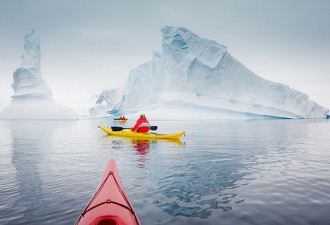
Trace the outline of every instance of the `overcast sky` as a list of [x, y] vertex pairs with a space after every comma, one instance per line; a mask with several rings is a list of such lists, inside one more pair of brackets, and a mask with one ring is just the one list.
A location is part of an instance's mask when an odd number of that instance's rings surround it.
[[20, 64], [24, 46], [24, 35], [35, 29], [41, 40], [41, 74], [51, 88], [56, 101], [65, 104], [84, 99], [91, 95], [100, 93], [102, 89], [122, 86], [128, 77], [129, 71], [139, 65], [152, 59], [152, 51], [161, 51], [161, 29], [164, 25], [185, 27], [201, 37], [213, 40], [226, 46], [231, 55], [259, 76], [269, 80], [285, 84], [309, 95], [311, 99], [330, 109], [330, 0], [324, 0], [184, 0], [131, 0], [55, 0], [0, 0], [0, 110], [8, 104], [13, 91], [11, 87], [14, 72]]

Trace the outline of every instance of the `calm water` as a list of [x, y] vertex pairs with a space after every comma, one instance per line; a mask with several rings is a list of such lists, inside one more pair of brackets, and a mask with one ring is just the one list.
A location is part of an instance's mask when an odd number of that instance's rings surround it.
[[186, 135], [178, 142], [132, 140], [105, 136], [103, 132], [96, 127], [98, 123], [109, 126], [113, 123], [108, 120], [82, 120], [74, 121], [0, 121], [0, 224], [73, 224], [93, 194], [109, 159], [114, 158], [127, 193], [142, 223], [146, 225], [165, 224], [191, 225], [196, 224], [283, 224], [287, 225], [320, 224], [330, 224], [330, 120], [201, 121], [151, 121], [153, 125], [158, 125], [160, 133], [171, 133], [186, 130]]

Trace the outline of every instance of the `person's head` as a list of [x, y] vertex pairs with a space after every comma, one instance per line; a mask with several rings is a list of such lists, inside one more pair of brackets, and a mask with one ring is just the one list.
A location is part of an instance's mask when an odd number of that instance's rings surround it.
[[145, 116], [145, 114], [140, 114], [140, 118], [146, 117]]

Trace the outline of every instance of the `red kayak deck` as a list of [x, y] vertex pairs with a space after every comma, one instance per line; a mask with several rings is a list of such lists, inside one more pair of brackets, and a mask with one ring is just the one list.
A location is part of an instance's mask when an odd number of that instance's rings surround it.
[[112, 158], [108, 163], [107, 167], [97, 188], [93, 196], [80, 216], [75, 224], [84, 225], [141, 225], [134, 210], [128, 198], [121, 181], [118, 172], [115, 162]]

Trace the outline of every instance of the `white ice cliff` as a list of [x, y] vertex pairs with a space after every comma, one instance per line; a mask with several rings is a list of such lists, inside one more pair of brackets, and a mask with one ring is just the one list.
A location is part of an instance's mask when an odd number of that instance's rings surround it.
[[182, 118], [195, 113], [194, 117], [199, 118], [205, 113], [212, 112], [206, 117], [211, 119], [234, 117], [250, 117], [309, 118], [326, 118], [329, 110], [310, 100], [308, 95], [284, 85], [266, 80], [256, 75], [230, 55], [226, 47], [208, 39], [201, 38], [185, 28], [179, 27], [166, 27], [161, 29], [163, 34], [162, 53], [155, 52], [152, 60], [130, 71], [129, 77], [124, 87], [123, 93], [120, 101], [105, 98], [108, 113], [115, 115], [127, 114], [142, 111], [147, 111], [153, 115], [159, 115], [163, 114], [168, 118]]
[[15, 93], [12, 97], [12, 103], [3, 110], [0, 114], [0, 119], [77, 119], [77, 115], [70, 109], [60, 105], [53, 100], [51, 91], [45, 80], [41, 77], [40, 62], [40, 39], [33, 29], [30, 34], [25, 35], [25, 39], [24, 52], [22, 56], [22, 62], [18, 69], [14, 72], [13, 77], [14, 80], [12, 86]]

